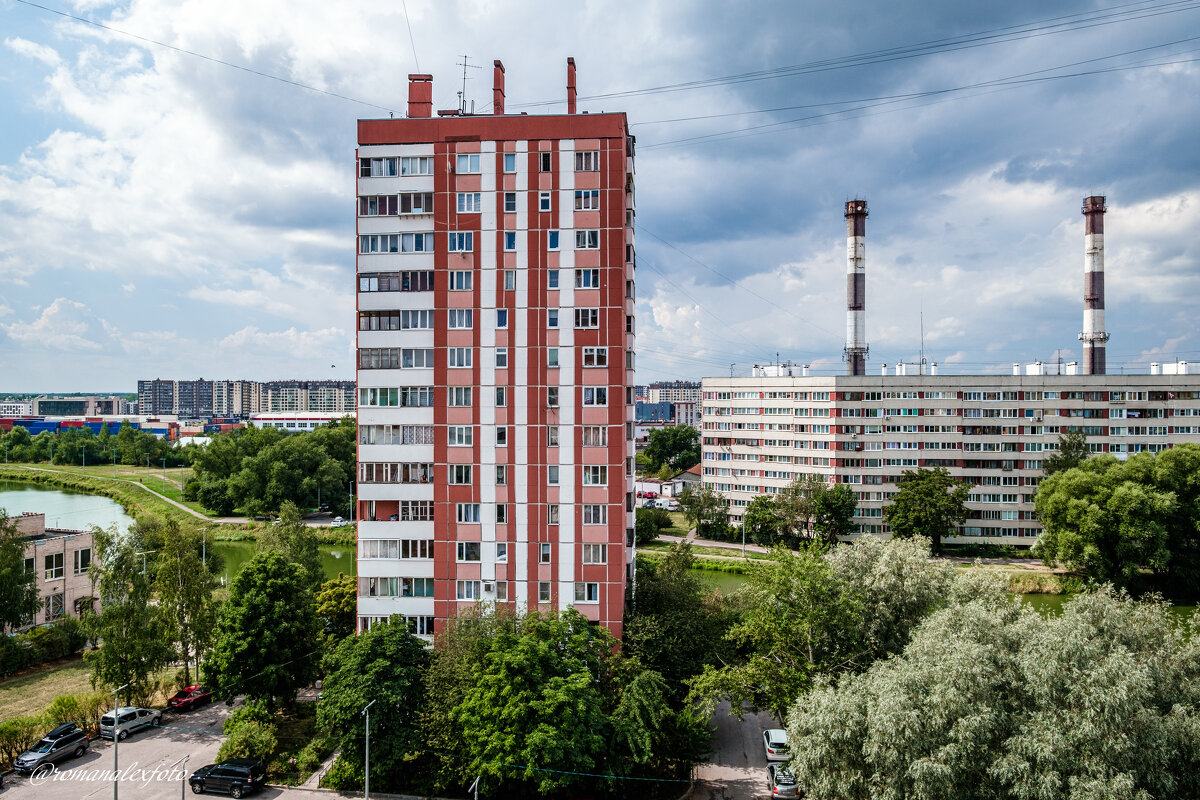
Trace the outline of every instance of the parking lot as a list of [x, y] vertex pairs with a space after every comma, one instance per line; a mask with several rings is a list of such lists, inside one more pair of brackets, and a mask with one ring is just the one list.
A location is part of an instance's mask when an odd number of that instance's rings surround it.
[[[120, 800], [173, 800], [181, 796], [181, 777], [200, 767], [214, 762], [220, 746], [223, 723], [231, 709], [220, 702], [181, 714], [164, 713], [163, 727], [143, 730], [132, 734], [119, 745], [119, 768], [124, 773], [118, 790]], [[84, 800], [88, 798], [107, 798], [112, 796], [113, 744], [109, 740], [95, 739], [90, 742], [89, 751], [78, 759], [68, 758], [58, 763], [58, 774], [36, 779], [11, 773], [5, 776], [4, 800], [29, 800], [50, 798], [54, 800]], [[269, 797], [280, 794], [276, 789], [259, 793], [256, 797]], [[190, 756], [184, 768], [181, 762], [185, 756]]]
[[713, 720], [717, 730], [713, 742], [713, 754], [709, 763], [697, 767], [694, 800], [741, 800], [770, 797], [767, 779], [767, 761], [763, 745], [762, 732], [767, 729], [781, 727], [771, 714], [746, 712], [744, 722], [730, 715], [727, 702], [717, 706]]

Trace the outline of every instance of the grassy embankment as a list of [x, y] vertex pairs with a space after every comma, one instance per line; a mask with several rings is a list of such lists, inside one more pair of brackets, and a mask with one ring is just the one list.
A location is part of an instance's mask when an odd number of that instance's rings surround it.
[[[0, 720], [39, 714], [59, 695], [74, 695], [92, 692], [91, 669], [80, 656], [76, 656], [35, 666], [0, 682]], [[172, 680], [178, 668], [169, 667], [162, 670], [156, 677], [161, 680]], [[153, 705], [165, 706], [167, 695], [161, 692], [151, 700]]]

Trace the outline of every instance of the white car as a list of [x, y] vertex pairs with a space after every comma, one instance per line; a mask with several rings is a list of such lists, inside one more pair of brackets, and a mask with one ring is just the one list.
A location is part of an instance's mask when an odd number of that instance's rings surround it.
[[333, 519], [330, 523], [330, 527], [340, 527], [345, 525], [346, 523], [342, 517], [338, 516]]
[[100, 737], [109, 739], [113, 738], [115, 729], [116, 738], [122, 742], [131, 733], [144, 728], [161, 726], [162, 712], [156, 710], [133, 707], [124, 707], [117, 710], [117, 723], [114, 727], [113, 711], [101, 716], [100, 727]]
[[787, 732], [781, 729], [768, 729], [763, 732], [764, 749], [768, 762], [775, 761], [787, 761], [790, 757]]

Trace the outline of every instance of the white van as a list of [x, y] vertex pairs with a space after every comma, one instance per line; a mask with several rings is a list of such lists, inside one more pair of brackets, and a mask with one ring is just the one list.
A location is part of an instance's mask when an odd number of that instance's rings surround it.
[[[117, 738], [123, 742], [129, 733], [145, 728], [161, 726], [162, 712], [156, 710], [133, 707], [122, 707], [117, 712], [118, 723], [115, 727]], [[110, 712], [102, 716], [100, 723], [100, 737], [112, 739], [114, 732], [114, 714]]]
[[678, 501], [670, 497], [660, 497], [654, 500], [656, 507], [670, 511], [679, 511], [679, 505]]

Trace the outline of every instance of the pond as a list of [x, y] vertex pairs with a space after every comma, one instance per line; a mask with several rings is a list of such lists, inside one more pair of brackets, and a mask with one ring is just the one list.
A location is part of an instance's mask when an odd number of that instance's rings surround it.
[[115, 523], [120, 531], [125, 531], [134, 521], [118, 503], [106, 497], [60, 489], [26, 482], [0, 481], [0, 506], [10, 517], [26, 512], [45, 513], [47, 528], [86, 530], [95, 525], [105, 529]]
[[[223, 571], [217, 577], [227, 583], [234, 577], [244, 564], [252, 558], [255, 552], [255, 541], [237, 541], [235, 542], [208, 542], [209, 549], [223, 556], [225, 563]], [[335, 578], [341, 573], [348, 575], [356, 575], [356, 547], [349, 545], [320, 545], [320, 550], [324, 581]]]

